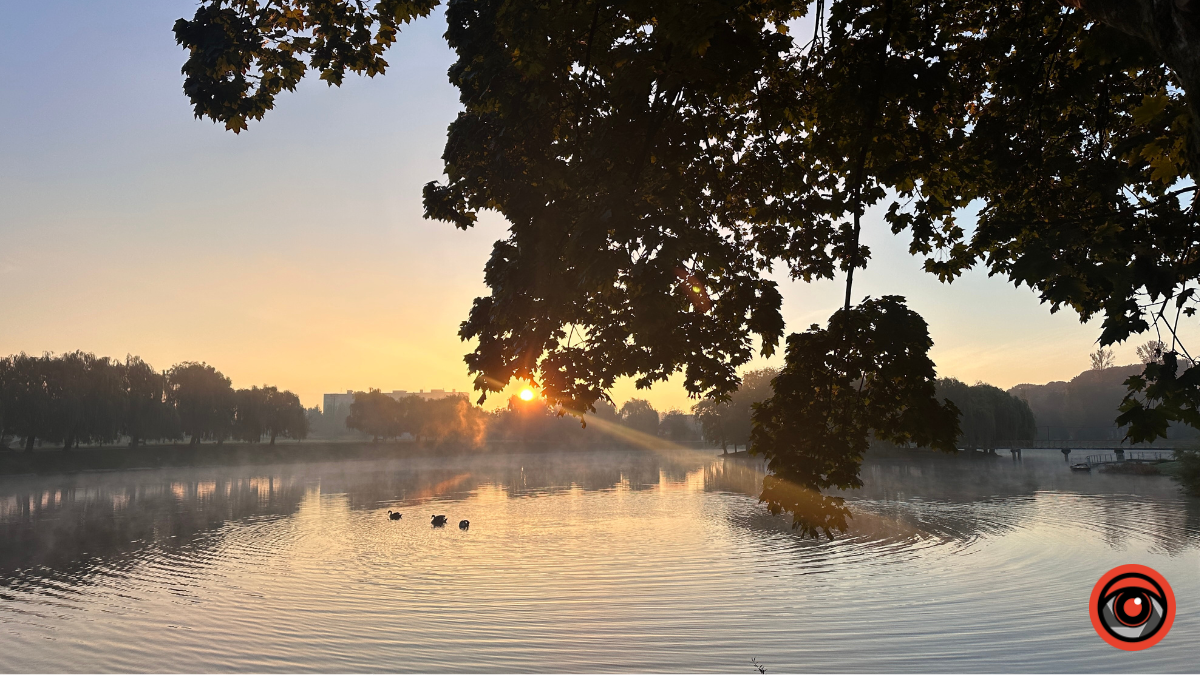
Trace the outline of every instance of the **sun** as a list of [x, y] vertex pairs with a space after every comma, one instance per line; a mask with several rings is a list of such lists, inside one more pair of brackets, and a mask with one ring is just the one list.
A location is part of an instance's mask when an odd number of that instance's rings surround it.
[[520, 392], [519, 397], [524, 401], [531, 401], [534, 397], [534, 393], [530, 388], [525, 388]]

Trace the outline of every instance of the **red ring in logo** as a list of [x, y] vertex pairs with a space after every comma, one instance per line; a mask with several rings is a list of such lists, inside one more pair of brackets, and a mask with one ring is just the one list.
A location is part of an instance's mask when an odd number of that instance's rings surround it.
[[1155, 645], [1169, 632], [1175, 617], [1175, 599], [1172, 589], [1164, 577], [1154, 570], [1142, 565], [1130, 564], [1116, 567], [1102, 576], [1092, 590], [1089, 606], [1089, 613], [1094, 630], [1110, 645], [1126, 651], [1139, 651]]

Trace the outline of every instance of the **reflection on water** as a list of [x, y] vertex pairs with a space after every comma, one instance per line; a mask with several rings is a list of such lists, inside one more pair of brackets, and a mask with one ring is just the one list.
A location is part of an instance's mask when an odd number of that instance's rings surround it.
[[[746, 670], [752, 656], [775, 672], [912, 670], [971, 671], [1173, 671], [1193, 669], [1200, 622], [1200, 509], [1165, 478], [1072, 474], [1057, 452], [1027, 453], [1021, 462], [915, 454], [870, 457], [863, 470], [865, 488], [845, 494], [856, 516], [847, 535], [834, 542], [799, 539], [785, 517], [770, 516], [754, 497], [763, 478], [760, 465], [694, 453], [619, 452], [419, 458], [412, 461], [132, 472], [0, 479], [0, 671], [270, 671], [448, 671]], [[1180, 607], [1172, 634], [1144, 654], [1117, 652], [1093, 635], [1085, 607], [1094, 580], [1117, 563], [1151, 564], [1171, 581]], [[434, 512], [471, 520], [471, 530], [429, 527]], [[401, 510], [404, 520], [388, 521], [387, 509]]]

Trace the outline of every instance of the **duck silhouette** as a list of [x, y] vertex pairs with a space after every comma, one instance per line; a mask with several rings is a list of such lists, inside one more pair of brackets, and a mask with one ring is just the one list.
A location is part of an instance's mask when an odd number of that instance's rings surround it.
[[445, 525], [447, 521], [447, 516], [443, 515], [432, 515], [432, 525], [435, 527], [440, 527]]
[[460, 529], [465, 530], [469, 528], [470, 524], [469, 520], [464, 519], [459, 522], [459, 527]]
[[394, 512], [389, 509], [388, 513], [390, 520], [399, 520], [402, 518], [402, 514], [398, 512]]

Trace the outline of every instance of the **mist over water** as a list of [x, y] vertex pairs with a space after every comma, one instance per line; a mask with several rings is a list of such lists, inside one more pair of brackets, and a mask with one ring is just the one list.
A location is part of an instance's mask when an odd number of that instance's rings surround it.
[[[773, 671], [1194, 671], [1200, 630], [1200, 506], [1162, 477], [1072, 474], [1057, 452], [1027, 452], [1021, 462], [921, 454], [870, 457], [863, 470], [864, 488], [846, 494], [855, 514], [850, 533], [834, 542], [805, 540], [756, 502], [761, 466], [696, 452], [580, 451], [261, 467], [123, 472], [0, 479], [0, 669], [7, 671], [749, 671], [752, 657]], [[1171, 582], [1179, 605], [1174, 627], [1161, 643], [1143, 653], [1119, 652], [1097, 638], [1086, 614], [1089, 593], [1102, 572], [1125, 562], [1150, 565]], [[430, 515], [447, 514], [452, 525], [432, 529]], [[389, 508], [405, 514], [400, 522], [387, 519]]]

